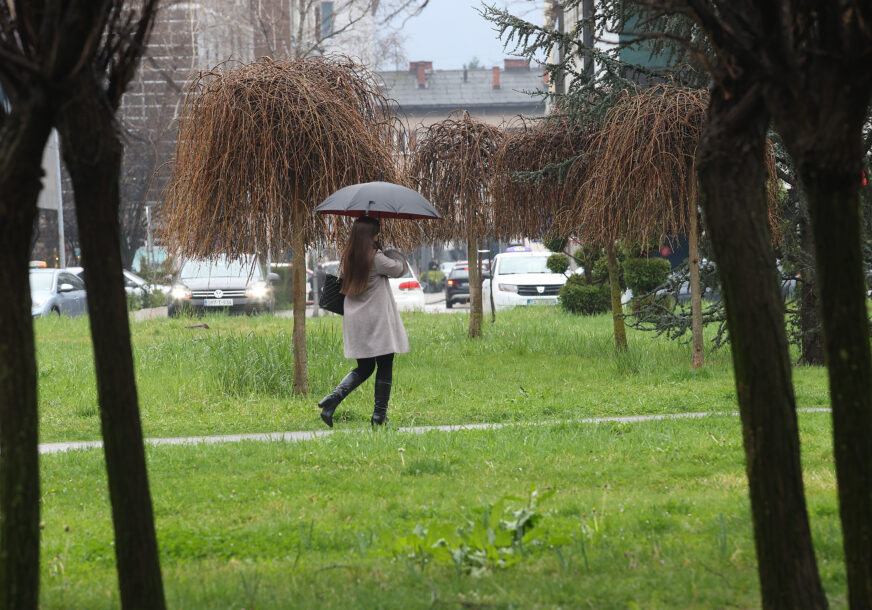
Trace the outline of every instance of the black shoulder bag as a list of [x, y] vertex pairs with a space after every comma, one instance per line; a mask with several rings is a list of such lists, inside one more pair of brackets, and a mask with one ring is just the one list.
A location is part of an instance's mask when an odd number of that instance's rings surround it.
[[324, 284], [323, 291], [320, 298], [319, 304], [322, 309], [341, 315], [344, 313], [344, 300], [345, 296], [340, 292], [342, 285], [342, 279], [332, 274], [326, 274]]

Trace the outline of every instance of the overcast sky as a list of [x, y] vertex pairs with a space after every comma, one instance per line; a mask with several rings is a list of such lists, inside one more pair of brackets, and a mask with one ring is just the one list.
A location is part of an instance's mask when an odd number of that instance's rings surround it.
[[[502, 66], [504, 57], [512, 56], [505, 52], [492, 23], [484, 19], [475, 9], [481, 7], [480, 0], [431, 0], [420, 15], [409, 20], [403, 29], [406, 54], [410, 61], [433, 61], [434, 69], [460, 69], [476, 56], [483, 67]], [[513, 13], [536, 23], [541, 21], [543, 3], [539, 0], [488, 0], [488, 4], [495, 4], [503, 7], [508, 6]]]

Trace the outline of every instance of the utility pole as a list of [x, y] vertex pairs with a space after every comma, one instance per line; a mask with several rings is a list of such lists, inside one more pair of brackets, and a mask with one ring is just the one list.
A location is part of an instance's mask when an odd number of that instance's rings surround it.
[[55, 166], [57, 185], [58, 225], [59, 251], [59, 264], [60, 268], [66, 268], [66, 255], [63, 208], [63, 197], [62, 180], [60, 156], [59, 140], [57, 131], [53, 129], [51, 143], [52, 141], [55, 151]]

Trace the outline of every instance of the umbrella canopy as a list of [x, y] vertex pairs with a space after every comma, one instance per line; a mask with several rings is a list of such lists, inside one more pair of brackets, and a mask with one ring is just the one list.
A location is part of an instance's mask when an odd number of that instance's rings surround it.
[[441, 216], [430, 202], [417, 192], [404, 186], [386, 182], [368, 182], [345, 187], [329, 196], [326, 200], [316, 207], [315, 211], [322, 214], [344, 215], [353, 217], [368, 216], [376, 218], [423, 219], [441, 219]]

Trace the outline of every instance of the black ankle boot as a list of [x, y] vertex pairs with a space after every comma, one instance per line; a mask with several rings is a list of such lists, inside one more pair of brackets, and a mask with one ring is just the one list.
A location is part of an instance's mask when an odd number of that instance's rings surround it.
[[371, 420], [371, 426], [382, 425], [388, 422], [386, 415], [391, 389], [391, 382], [386, 381], [376, 380], [375, 385], [374, 411]]
[[333, 428], [333, 415], [335, 410], [342, 400], [348, 396], [348, 394], [361, 384], [365, 380], [353, 369], [331, 393], [324, 397], [318, 404], [322, 410], [320, 415], [322, 419], [329, 427]]

